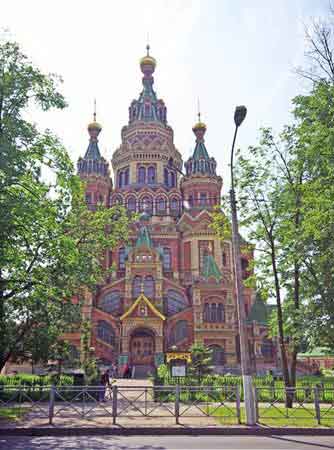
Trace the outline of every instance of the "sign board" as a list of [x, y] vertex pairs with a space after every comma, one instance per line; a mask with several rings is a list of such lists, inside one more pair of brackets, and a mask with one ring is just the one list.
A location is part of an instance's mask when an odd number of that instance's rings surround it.
[[121, 366], [126, 365], [128, 362], [128, 355], [119, 355], [118, 358], [118, 365]]
[[173, 365], [171, 368], [171, 375], [174, 377], [185, 377], [186, 375], [186, 365], [184, 364], [182, 365]]

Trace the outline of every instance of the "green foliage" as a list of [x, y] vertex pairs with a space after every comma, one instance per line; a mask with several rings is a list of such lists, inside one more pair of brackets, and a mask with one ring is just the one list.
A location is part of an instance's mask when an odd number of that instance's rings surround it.
[[49, 375], [41, 376], [26, 374], [18, 374], [14, 376], [12, 375], [0, 375], [0, 386], [14, 386], [31, 387], [50, 386], [53, 384], [61, 386], [69, 386], [73, 385], [73, 377], [66, 375], [62, 375], [58, 377], [54, 375]]
[[[107, 250], [114, 247], [119, 240], [126, 240], [128, 220], [125, 209], [119, 206], [112, 208], [100, 208], [94, 213], [87, 209], [84, 200], [84, 186], [74, 172], [74, 168], [68, 154], [57, 138], [50, 131], [40, 132], [35, 125], [26, 120], [26, 111], [32, 106], [39, 107], [46, 111], [52, 108], [65, 108], [65, 101], [58, 89], [59, 79], [53, 75], [46, 75], [30, 63], [26, 56], [21, 53], [17, 44], [7, 42], [0, 45], [0, 265], [0, 370], [8, 360], [31, 359], [34, 363], [38, 360], [47, 360], [51, 346], [63, 332], [71, 330], [70, 325], [80, 320], [80, 307], [85, 296], [94, 291], [97, 285], [103, 282], [107, 272], [101, 264], [101, 259]], [[75, 305], [71, 300], [75, 295], [77, 300]]]
[[96, 359], [94, 355], [94, 350], [91, 346], [91, 325], [88, 320], [84, 320], [82, 324], [81, 331], [81, 350], [82, 358], [81, 365], [84, 372], [85, 380], [85, 384], [89, 385], [98, 383], [99, 376]]
[[212, 362], [212, 350], [200, 343], [195, 343], [190, 347], [191, 355], [191, 363], [188, 368], [190, 375], [195, 375], [200, 383], [203, 376], [207, 374], [211, 371], [210, 366]]

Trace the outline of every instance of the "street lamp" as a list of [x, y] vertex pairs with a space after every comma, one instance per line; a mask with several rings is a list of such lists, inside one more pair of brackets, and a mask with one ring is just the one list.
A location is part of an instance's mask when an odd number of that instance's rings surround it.
[[235, 143], [238, 129], [247, 115], [247, 110], [245, 106], [237, 106], [234, 113], [235, 130], [231, 152], [231, 161], [230, 165], [231, 171], [231, 183], [230, 198], [232, 217], [232, 242], [235, 277], [235, 284], [237, 300], [238, 321], [240, 341], [240, 354], [241, 368], [243, 383], [245, 408], [246, 412], [246, 421], [247, 425], [255, 425], [256, 419], [254, 396], [248, 344], [245, 307], [243, 293], [243, 287], [241, 263], [240, 238], [238, 228], [237, 206], [235, 197], [234, 184], [233, 163]]

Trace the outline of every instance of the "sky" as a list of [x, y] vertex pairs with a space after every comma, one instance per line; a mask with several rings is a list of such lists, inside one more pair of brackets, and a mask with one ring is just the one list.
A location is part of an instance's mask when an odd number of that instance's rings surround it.
[[194, 147], [194, 137], [191, 129], [196, 120], [198, 97], [203, 121], [207, 124], [206, 143], [210, 155], [216, 158], [226, 193], [229, 185], [228, 164], [234, 129], [233, 117], [235, 105], [247, 105], [248, 114], [239, 132], [237, 144], [244, 152], [258, 141], [260, 128], [270, 126], [277, 132], [291, 120], [291, 98], [306, 89], [305, 84], [294, 72], [295, 67], [304, 63], [305, 38], [304, 27], [312, 17], [324, 16], [328, 8], [328, 0], [121, 0], [70, 1], [0, 0], [4, 3], [1, 7], [0, 28], [9, 28], [11, 37], [17, 41], [31, 60], [45, 72], [58, 73], [63, 79], [61, 89], [69, 105], [65, 110], [44, 113], [29, 111], [31, 118], [42, 129], [49, 128], [59, 137], [68, 150], [74, 162], [85, 153], [88, 143], [87, 125], [92, 119], [94, 97], [97, 103], [97, 119], [103, 126], [99, 141], [101, 153], [109, 160], [121, 142], [120, 132], [128, 119], [128, 108], [133, 98], [137, 98], [142, 87], [139, 60], [144, 54], [148, 35], [152, 54], [157, 60], [154, 86], [159, 98], [164, 98], [168, 111], [168, 122], [174, 128], [174, 143], [186, 161]]

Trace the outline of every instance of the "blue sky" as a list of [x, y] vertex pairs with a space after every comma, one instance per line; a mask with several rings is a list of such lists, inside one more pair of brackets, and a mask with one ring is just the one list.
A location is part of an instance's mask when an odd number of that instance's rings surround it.
[[92, 117], [93, 99], [97, 98], [98, 120], [104, 125], [100, 137], [100, 147], [104, 156], [110, 159], [112, 152], [119, 146], [121, 127], [127, 123], [128, 107], [131, 101], [141, 91], [141, 74], [138, 61], [145, 53], [146, 38], [149, 32], [152, 53], [158, 63], [155, 75], [155, 87], [159, 96], [165, 100], [168, 110], [168, 120], [175, 133], [175, 144], [186, 160], [195, 145], [191, 128], [196, 119], [197, 98], [200, 98], [202, 117], [208, 127], [206, 142], [209, 153], [217, 159], [219, 172], [224, 176], [225, 192], [228, 188], [228, 161], [233, 132], [233, 114], [235, 105], [244, 104], [248, 107], [248, 115], [239, 133], [238, 145], [243, 149], [256, 144], [260, 127], [271, 126], [277, 131], [290, 120], [291, 99], [308, 87], [292, 72], [295, 66], [302, 64], [305, 46], [303, 24], [308, 23], [311, 17], [325, 15], [328, 7], [327, 0], [190, 0], [128, 0], [62, 1], [12, 0], [2, 6], [0, 26], [9, 28], [12, 35], [22, 46], [31, 59], [45, 71], [59, 73], [64, 79], [62, 90], [70, 104], [66, 111], [42, 114], [31, 111], [30, 116], [43, 128], [48, 127], [60, 137], [74, 161], [86, 151], [88, 135], [85, 128]]

